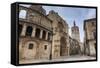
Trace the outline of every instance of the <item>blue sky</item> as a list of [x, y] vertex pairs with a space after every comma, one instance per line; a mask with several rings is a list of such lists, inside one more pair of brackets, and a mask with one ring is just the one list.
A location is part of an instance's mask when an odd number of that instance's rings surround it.
[[69, 27], [69, 35], [71, 35], [71, 28], [73, 25], [73, 21], [75, 21], [77, 26], [79, 27], [80, 33], [80, 38], [81, 42], [83, 42], [84, 34], [83, 25], [83, 21], [86, 19], [95, 18], [96, 16], [96, 10], [92, 8], [83, 8], [69, 7], [65, 7], [51, 6], [43, 6], [43, 7], [46, 11], [47, 15], [48, 14], [50, 10], [54, 10], [56, 12], [68, 23]]

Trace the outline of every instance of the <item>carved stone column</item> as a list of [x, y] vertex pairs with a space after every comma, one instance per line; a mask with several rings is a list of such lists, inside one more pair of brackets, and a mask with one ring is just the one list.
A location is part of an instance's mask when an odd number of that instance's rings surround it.
[[33, 26], [32, 37], [35, 37], [36, 30], [36, 26]]
[[48, 32], [46, 32], [46, 35], [45, 40], [48, 40]]
[[40, 30], [40, 39], [42, 39], [43, 34], [43, 30]]

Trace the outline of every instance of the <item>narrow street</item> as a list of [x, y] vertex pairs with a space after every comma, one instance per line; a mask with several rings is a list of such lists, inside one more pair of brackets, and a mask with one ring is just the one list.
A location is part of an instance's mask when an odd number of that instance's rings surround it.
[[33, 59], [29, 60], [22, 60], [18, 62], [20, 63], [24, 63], [22, 64], [27, 63], [35, 63], [48, 62], [52, 62], [65, 61], [72, 61], [85, 60], [95, 60], [96, 58], [95, 57], [85, 56], [75, 55], [77, 56], [66, 56], [68, 57], [64, 56], [58, 59], [46, 60], [39, 60], [41, 59], [37, 60], [31, 60]]

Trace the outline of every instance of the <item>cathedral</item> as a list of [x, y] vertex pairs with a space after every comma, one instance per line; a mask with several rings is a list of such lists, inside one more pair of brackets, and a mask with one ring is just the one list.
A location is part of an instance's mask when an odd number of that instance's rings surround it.
[[[51, 10], [47, 16], [46, 13], [46, 12], [41, 5], [31, 5], [30, 7], [26, 7], [21, 5], [19, 5], [19, 19], [18, 28], [19, 42], [19, 63], [26, 63], [24, 62], [20, 62], [20, 61], [27, 60], [27, 61], [29, 64], [28, 60], [49, 60], [56, 58], [59, 58], [63, 56], [68, 56], [69, 54], [69, 42], [68, 38], [69, 40], [68, 29], [68, 24], [60, 17], [58, 13], [52, 10], [52, 12]], [[33, 63], [35, 61], [31, 62]]]
[[52, 20], [53, 33], [52, 46], [52, 58], [58, 58], [62, 56], [68, 56], [69, 54], [68, 50], [69, 52], [69, 39], [68, 30], [68, 26], [67, 22], [66, 22], [61, 18], [57, 12], [54, 12], [53, 10], [49, 12], [48, 17], [48, 18]]
[[44, 59], [48, 59], [50, 58], [52, 41], [51, 38], [52, 40], [52, 34], [53, 36], [52, 31], [53, 31], [52, 28], [52, 21], [46, 16], [46, 12], [45, 11], [42, 7], [42, 6], [39, 5], [39, 6], [36, 5], [28, 7], [29, 8], [19, 5], [19, 16], [21, 13], [22, 12], [26, 13], [26, 16], [19, 17], [19, 23], [18, 28], [19, 26], [18, 30], [19, 36], [19, 46], [18, 44], [19, 48], [19, 60], [23, 60], [38, 59], [42, 59], [40, 58]]
[[[79, 55], [83, 52], [80, 51], [83, 51], [83, 44], [80, 40], [80, 34], [79, 27], [77, 26], [75, 21], [73, 21], [73, 26], [71, 28], [71, 37], [69, 34], [69, 27], [67, 23], [58, 13], [53, 10], [49, 11], [47, 15], [45, 10], [42, 5], [31, 5], [28, 7], [24, 7], [26, 6], [19, 5], [19, 19], [18, 28], [19, 44], [18, 42], [19, 49], [19, 63], [23, 63], [25, 62], [20, 62], [24, 60], [28, 62], [28, 60], [35, 60], [31, 62], [33, 63], [36, 60], [48, 60], [59, 59], [59, 58], [71, 56], [75, 55]], [[84, 30], [85, 34], [84, 43], [85, 54], [90, 55], [96, 55], [96, 26], [95, 19], [84, 20]], [[91, 22], [93, 23], [90, 23]]]

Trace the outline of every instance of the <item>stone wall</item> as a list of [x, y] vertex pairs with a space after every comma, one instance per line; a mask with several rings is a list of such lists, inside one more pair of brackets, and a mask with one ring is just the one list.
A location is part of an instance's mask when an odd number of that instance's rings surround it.
[[[29, 6], [29, 8], [21, 6], [19, 6], [19, 15], [21, 10], [25, 10], [27, 13], [26, 12], [26, 17], [24, 18], [19, 18], [19, 23], [18, 27], [19, 26], [18, 30], [19, 34], [19, 59], [22, 60], [31, 60], [29, 59], [33, 60], [34, 58], [34, 60], [45, 59], [49, 59], [50, 57], [51, 51], [51, 47], [52, 43], [51, 45], [52, 39], [52, 21], [46, 17], [46, 15], [38, 10], [34, 10], [32, 6], [31, 9]], [[44, 9], [40, 6], [38, 8]], [[35, 9], [37, 6], [34, 6]]]
[[48, 15], [47, 15], [50, 20], [51, 18], [52, 22], [53, 30], [53, 34], [52, 47], [52, 58], [58, 58], [62, 56], [68, 56], [69, 52], [68, 54], [68, 42], [67, 44], [68, 40], [68, 25], [59, 15], [59, 14], [53, 11], [50, 11]]
[[96, 43], [97, 45], [96, 40], [96, 19], [94, 18], [92, 19], [90, 19], [84, 20], [84, 26], [85, 38], [86, 36], [85, 41], [85, 45], [84, 45], [87, 50], [86, 49], [85, 54], [92, 56], [96, 56]]

